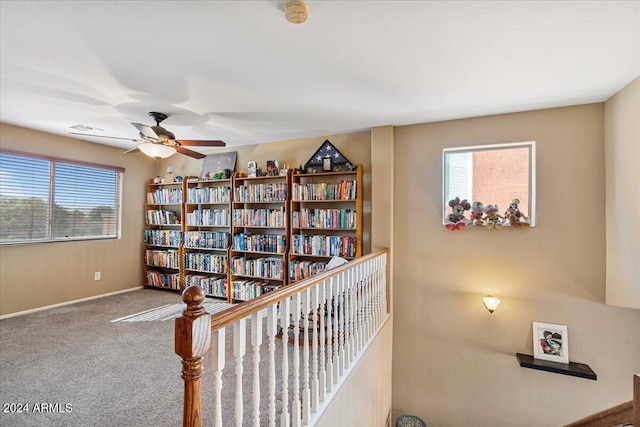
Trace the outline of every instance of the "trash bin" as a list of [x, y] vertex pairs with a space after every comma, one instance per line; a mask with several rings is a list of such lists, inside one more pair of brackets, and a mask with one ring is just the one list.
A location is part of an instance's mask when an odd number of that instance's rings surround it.
[[396, 427], [426, 427], [426, 423], [423, 420], [416, 416], [410, 415], [401, 415], [396, 420]]

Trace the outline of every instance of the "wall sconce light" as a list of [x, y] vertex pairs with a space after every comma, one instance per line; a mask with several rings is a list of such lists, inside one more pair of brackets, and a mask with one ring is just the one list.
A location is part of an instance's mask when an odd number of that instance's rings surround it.
[[501, 301], [497, 298], [490, 295], [488, 295], [483, 298], [483, 301], [484, 305], [489, 312], [492, 313], [497, 309]]

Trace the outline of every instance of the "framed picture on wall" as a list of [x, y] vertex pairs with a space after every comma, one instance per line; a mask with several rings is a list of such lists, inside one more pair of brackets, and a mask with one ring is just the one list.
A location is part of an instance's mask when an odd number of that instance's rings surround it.
[[567, 364], [569, 363], [568, 328], [564, 325], [537, 322], [533, 322], [533, 358], [557, 362]]

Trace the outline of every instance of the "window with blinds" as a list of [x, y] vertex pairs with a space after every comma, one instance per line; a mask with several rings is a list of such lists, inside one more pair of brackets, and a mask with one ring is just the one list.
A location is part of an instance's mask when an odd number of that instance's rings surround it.
[[[518, 207], [520, 212], [525, 215], [530, 226], [535, 226], [535, 141], [498, 144], [443, 149], [443, 222], [446, 222], [447, 215], [452, 211], [447, 202], [455, 198], [466, 199], [469, 203], [480, 202], [485, 206], [491, 204], [498, 207], [499, 214], [503, 215], [514, 199], [518, 199]], [[468, 213], [464, 214], [468, 218]]]
[[0, 244], [15, 244], [57, 241], [118, 238], [120, 227], [121, 186], [123, 169], [5, 151], [0, 151]]

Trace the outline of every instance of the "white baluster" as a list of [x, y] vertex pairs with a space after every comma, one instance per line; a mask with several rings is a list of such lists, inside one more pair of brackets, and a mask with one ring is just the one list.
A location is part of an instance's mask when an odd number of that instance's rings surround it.
[[369, 289], [369, 277], [367, 273], [367, 264], [365, 263], [361, 266], [362, 284], [361, 289], [360, 304], [361, 322], [360, 327], [361, 331], [360, 336], [361, 341], [360, 344], [360, 348], [364, 348], [364, 344], [368, 341], [369, 335], [369, 324], [371, 317], [369, 311], [369, 300], [370, 296]]
[[214, 373], [214, 427], [223, 427], [221, 406], [222, 398], [222, 375], [225, 365], [225, 329], [224, 327], [212, 333], [211, 347], [212, 351], [212, 366]]
[[[275, 427], [276, 412], [275, 397], [276, 384], [275, 369], [275, 337], [277, 333], [277, 304], [267, 307], [267, 329], [269, 358], [269, 369], [268, 374], [269, 380], [268, 384], [269, 412], [269, 427]], [[286, 337], [282, 338], [286, 340]]]
[[292, 296], [292, 306], [293, 334], [294, 338], [293, 349], [293, 392], [292, 415], [292, 426], [296, 427], [300, 426], [301, 419], [300, 384], [300, 365], [299, 342], [301, 303], [301, 297], [300, 292]]
[[310, 395], [310, 368], [309, 357], [310, 345], [309, 328], [313, 327], [315, 330], [315, 325], [312, 324], [312, 317], [316, 318], [310, 314], [310, 289], [305, 289], [302, 293], [302, 309], [304, 333], [303, 340], [303, 391], [301, 399], [302, 401], [302, 418], [304, 423], [308, 425], [310, 418]]
[[383, 299], [382, 310], [384, 315], [386, 315], [388, 310], [387, 305], [387, 300], [386, 277], [387, 254], [385, 252], [382, 256], [381, 264], [382, 263], [380, 276], [381, 276], [382, 281], [383, 285], [382, 294]]
[[259, 371], [260, 353], [260, 347], [262, 343], [262, 315], [259, 311], [251, 315], [251, 343], [253, 351], [253, 423], [254, 427], [260, 427], [260, 375]]
[[334, 369], [334, 347], [337, 347], [337, 341], [335, 341], [335, 330], [333, 327], [336, 321], [337, 317], [334, 312], [335, 304], [333, 304], [334, 297], [335, 281], [336, 283], [335, 277], [331, 277], [326, 285], [327, 315], [327, 373], [328, 377], [326, 383], [327, 393], [332, 391], [336, 376]]
[[353, 301], [352, 306], [354, 311], [352, 315], [353, 319], [353, 331], [354, 335], [353, 344], [353, 352], [350, 356], [355, 357], [360, 351], [360, 340], [362, 336], [362, 313], [361, 309], [362, 305], [362, 291], [363, 287], [362, 274], [362, 264], [357, 264], [353, 270], [353, 289], [351, 293], [353, 296]]
[[344, 326], [345, 334], [345, 358], [344, 367], [345, 371], [351, 364], [352, 358], [352, 322], [352, 294], [351, 292], [353, 288], [353, 269], [351, 269], [346, 272], [344, 285], [345, 305], [345, 322]]
[[282, 367], [282, 402], [281, 427], [290, 427], [289, 401], [289, 393], [288, 389], [289, 379], [288, 352], [288, 333], [290, 317], [290, 299], [288, 298], [280, 302], [280, 319], [282, 331], [283, 354]]
[[345, 273], [340, 273], [338, 277], [339, 317], [339, 347], [340, 345], [339, 354], [339, 362], [338, 366], [339, 378], [344, 374], [346, 368], [345, 359], [346, 352], [345, 348], [346, 340], [346, 326], [345, 317], [346, 309], [345, 280]]
[[[319, 377], [318, 379], [319, 369], [318, 352], [319, 348], [319, 329], [322, 331], [324, 327], [324, 304], [319, 304], [318, 299], [319, 292], [323, 292], [324, 286], [324, 282], [321, 282], [310, 290], [311, 294], [311, 307], [314, 314], [312, 344], [312, 367], [311, 376], [312, 380], [311, 385], [311, 408], [314, 413], [318, 410], [319, 388]], [[322, 337], [320, 339], [323, 339], [324, 333], [321, 332]], [[320, 346], [324, 347], [323, 341]]]
[[236, 359], [236, 390], [235, 413], [236, 427], [242, 427], [243, 419], [243, 383], [242, 379], [243, 371], [243, 360], [246, 350], [246, 326], [245, 317], [235, 322], [234, 327], [234, 335], [233, 339], [234, 351], [234, 355]]

